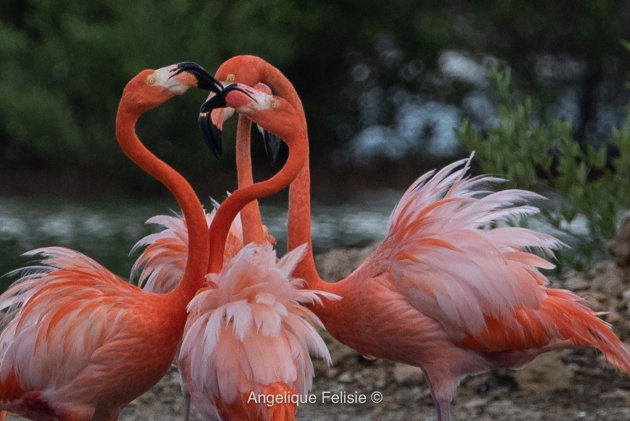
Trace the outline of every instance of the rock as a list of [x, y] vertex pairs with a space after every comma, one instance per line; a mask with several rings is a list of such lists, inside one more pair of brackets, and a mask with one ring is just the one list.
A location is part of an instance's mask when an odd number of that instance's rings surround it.
[[420, 384], [423, 382], [423, 378], [422, 371], [417, 367], [412, 366], [405, 364], [399, 363], [395, 363], [393, 370], [393, 376], [394, 380], [398, 385], [407, 387]]
[[349, 275], [352, 271], [362, 263], [365, 258], [378, 246], [376, 244], [360, 249], [334, 249], [324, 254], [316, 256], [316, 266], [321, 277], [325, 280], [332, 282], [342, 279]]
[[615, 297], [610, 296], [609, 294], [594, 290], [585, 290], [578, 293], [579, 296], [586, 300], [587, 305], [592, 309], [597, 312], [606, 312], [613, 311], [620, 301]]
[[572, 370], [561, 361], [561, 352], [549, 352], [540, 355], [522, 369], [514, 372], [513, 375], [519, 385], [519, 389], [526, 391], [531, 394], [542, 395], [552, 391], [571, 388], [572, 384]]
[[616, 311], [612, 311], [601, 315], [600, 317], [604, 319], [607, 322], [613, 325], [616, 325], [621, 323], [625, 320], [623, 316], [621, 315]]
[[616, 297], [620, 297], [626, 288], [624, 285], [623, 280], [624, 274], [622, 269], [612, 262], [606, 261], [600, 261], [595, 264], [591, 272], [593, 276], [591, 283], [591, 289], [602, 292]]
[[351, 383], [354, 379], [353, 373], [347, 371], [338, 376], [337, 380], [342, 383]]
[[615, 389], [605, 393], [603, 393], [599, 396], [603, 399], [610, 399], [623, 400], [627, 401], [630, 400], [630, 391], [625, 390], [621, 389]]
[[576, 271], [571, 270], [562, 275], [563, 283], [565, 288], [574, 291], [584, 290], [589, 288], [589, 282], [585, 279], [584, 274]]
[[620, 227], [614, 238], [607, 243], [608, 247], [615, 259], [618, 266], [624, 269], [630, 269], [630, 212], [626, 212]]
[[472, 398], [464, 403], [463, 406], [468, 409], [475, 410], [484, 407], [488, 405], [488, 400], [483, 398]]
[[338, 369], [332, 367], [325, 370], [325, 374], [326, 378], [331, 379], [335, 378], [338, 375], [339, 371]]

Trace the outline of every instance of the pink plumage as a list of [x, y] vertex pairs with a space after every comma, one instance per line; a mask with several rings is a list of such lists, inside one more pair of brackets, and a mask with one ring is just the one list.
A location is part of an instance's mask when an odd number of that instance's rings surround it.
[[[147, 220], [146, 224], [156, 224], [165, 227], [159, 232], [147, 235], [138, 241], [133, 247], [130, 254], [143, 247], [145, 248], [134, 264], [131, 271], [131, 279], [135, 279], [144, 290], [161, 293], [169, 292], [179, 284], [186, 263], [188, 252], [188, 235], [185, 220], [179, 215], [156, 215]], [[242, 230], [240, 215], [233, 222], [226, 241], [225, 254], [225, 260], [233, 256], [243, 247]], [[216, 210], [206, 213], [207, 224], [210, 226]], [[216, 209], [219, 204], [213, 203]]]
[[[161, 231], [148, 235], [137, 241], [130, 253], [131, 254], [144, 247], [143, 251], [132, 266], [131, 279], [135, 280], [144, 290], [161, 293], [169, 292], [178, 285], [186, 262], [188, 251], [188, 238], [185, 220], [179, 215], [156, 215], [147, 220], [146, 224], [155, 224], [164, 227]], [[224, 262], [236, 255], [243, 246], [243, 229], [239, 213], [232, 223], [225, 246]], [[207, 224], [210, 226], [219, 204], [213, 201], [214, 210], [206, 213]], [[267, 227], [263, 226], [263, 233], [270, 243], [274, 245], [275, 239], [268, 232]]]
[[[87, 417], [94, 409], [87, 405], [82, 409], [82, 402], [90, 400], [89, 396], [116, 396], [118, 392], [107, 388], [121, 386], [103, 381], [104, 372], [110, 376], [117, 370], [123, 379], [125, 370], [139, 372], [153, 358], [139, 351], [143, 337], [125, 337], [124, 325], [138, 323], [147, 333], [154, 329], [156, 338], [160, 336], [158, 327], [149, 320], [139, 321], [134, 319], [143, 315], [139, 310], [144, 306], [150, 309], [151, 301], [143, 301], [137, 287], [119, 278], [104, 267], [81, 253], [61, 247], [51, 247], [30, 251], [27, 255], [40, 255], [44, 257], [40, 265], [28, 267], [12, 273], [23, 275], [1, 296], [0, 307], [4, 312], [0, 323], [4, 328], [0, 337], [0, 382], [4, 399], [2, 406], [11, 411], [38, 418], [44, 414], [85, 413]], [[119, 350], [107, 344], [127, 342], [123, 352], [137, 355], [121, 358]], [[40, 411], [31, 413], [32, 402], [39, 402]]]
[[343, 300], [311, 307], [337, 339], [369, 357], [381, 357], [421, 367], [431, 388], [440, 420], [450, 420], [449, 404], [461, 379], [467, 375], [499, 367], [520, 367], [543, 352], [569, 346], [590, 346], [600, 349], [611, 363], [626, 372], [630, 372], [630, 354], [604, 321], [582, 303], [582, 299], [569, 291], [547, 288], [548, 280], [538, 269], [554, 267], [549, 261], [532, 253], [536, 249], [546, 257], [563, 244], [554, 237], [505, 223], [538, 212], [535, 207], [521, 204], [541, 197], [531, 192], [520, 190], [490, 191], [491, 186], [502, 180], [490, 176], [466, 177], [470, 159], [455, 162], [438, 171], [424, 174], [407, 190], [390, 216], [388, 233], [382, 244], [347, 278], [333, 284], [327, 284], [307, 276], [309, 287], [339, 294]]
[[[296, 249], [279, 260], [270, 244], [257, 245], [252, 243], [246, 246], [226, 264], [220, 273], [208, 275], [217, 288], [205, 288], [188, 305], [189, 315], [178, 359], [185, 391], [191, 394], [193, 404], [208, 417], [215, 413], [240, 419], [237, 414], [259, 415], [261, 419], [272, 419], [272, 412], [283, 410], [281, 405], [270, 407], [263, 402], [256, 403], [250, 397], [282, 391], [300, 395], [307, 393], [312, 385], [313, 368], [309, 352], [330, 362], [328, 349], [312, 324], [319, 324], [317, 317], [301, 303], [321, 302], [320, 295], [336, 300], [332, 294], [303, 289], [303, 280], [291, 278], [291, 272], [304, 253], [304, 247]], [[285, 416], [294, 412], [294, 406], [290, 406]]]
[[[320, 321], [302, 303], [322, 302], [318, 294], [334, 300], [335, 295], [302, 289], [304, 280], [291, 278], [291, 272], [304, 253], [304, 247], [295, 250], [278, 260], [271, 243], [242, 245], [242, 226], [238, 217], [231, 227], [225, 251], [225, 266], [219, 274], [208, 275], [208, 279], [216, 284], [217, 288], [207, 288], [199, 292], [188, 307], [189, 314], [181, 347], [175, 362], [180, 372], [183, 391], [206, 419], [247, 419], [251, 417], [263, 419], [294, 419], [295, 405], [273, 405], [248, 403], [249, 393], [262, 394], [287, 393], [291, 395], [307, 393], [312, 384], [313, 368], [309, 352], [330, 362], [330, 357], [323, 341], [313, 326]], [[132, 272], [144, 288], [156, 292], [167, 292], [176, 286], [187, 258], [187, 231], [185, 221], [177, 216], [158, 215], [146, 221], [164, 226], [162, 231], [147, 236], [137, 242], [132, 251], [147, 246], [133, 266]], [[208, 225], [212, 221], [214, 211], [207, 214]], [[264, 234], [269, 238], [265, 227]]]
[[[463, 178], [470, 162], [462, 160], [449, 165], [434, 175], [430, 173], [424, 175], [407, 190], [392, 213], [387, 239], [368, 261], [387, 262], [400, 290], [413, 289], [413, 296], [408, 296], [409, 302], [428, 316], [442, 323], [453, 335], [478, 334], [485, 328], [484, 318], [488, 316], [499, 318], [509, 317], [515, 306], [538, 307], [545, 293], [540, 287], [549, 282], [536, 268], [553, 268], [552, 263], [523, 250], [527, 248], [541, 250], [545, 255], [552, 256], [552, 249], [562, 245], [560, 241], [549, 235], [518, 227], [507, 226], [507, 221], [517, 221], [520, 217], [537, 212], [537, 208], [518, 204], [542, 197], [532, 192], [520, 190], [508, 190], [492, 193], [484, 189], [501, 180], [491, 177]], [[389, 253], [389, 259], [383, 259], [382, 252]]]

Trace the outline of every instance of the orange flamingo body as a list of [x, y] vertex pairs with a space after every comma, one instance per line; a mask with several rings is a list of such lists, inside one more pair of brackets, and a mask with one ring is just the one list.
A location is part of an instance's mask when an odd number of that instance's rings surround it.
[[[608, 325], [601, 320], [570, 291], [547, 288], [548, 280], [538, 269], [553, 267], [548, 261], [527, 251], [531, 248], [541, 250], [549, 255], [561, 243], [555, 238], [526, 229], [513, 227], [487, 228], [535, 212], [534, 207], [516, 205], [538, 197], [533, 193], [516, 190], [491, 193], [484, 186], [499, 181], [491, 177], [466, 178], [468, 161], [459, 161], [436, 173], [428, 173], [418, 179], [406, 192], [390, 217], [388, 233], [380, 246], [348, 277], [335, 283], [328, 283], [319, 278], [312, 254], [310, 230], [310, 187], [307, 158], [304, 167], [290, 187], [289, 204], [288, 249], [293, 249], [304, 243], [308, 244], [306, 255], [294, 270], [294, 275], [305, 279], [309, 289], [329, 292], [341, 297], [339, 301], [323, 299], [323, 304], [308, 304], [335, 338], [366, 356], [384, 358], [418, 366], [423, 370], [436, 405], [438, 420], [450, 420], [450, 404], [457, 386], [464, 376], [497, 367], [520, 367], [542, 352], [569, 346], [588, 346], [600, 349], [611, 363], [625, 372], [630, 372], [630, 355]], [[301, 104], [290, 82], [276, 69], [263, 60], [253, 56], [238, 56], [223, 64], [216, 74], [217, 79], [249, 84], [263, 82], [290, 101], [296, 109], [301, 110]], [[306, 131], [306, 123], [303, 118], [296, 130]]]
[[321, 308], [311, 307], [334, 337], [366, 356], [396, 360], [422, 368], [433, 395], [440, 421], [450, 419], [450, 402], [462, 377], [494, 368], [518, 368], [543, 352], [570, 346], [588, 346], [598, 348], [612, 364], [630, 373], [630, 355], [605, 322], [600, 319], [574, 294], [568, 291], [547, 288], [548, 281], [538, 269], [553, 267], [548, 261], [524, 250], [536, 247], [548, 254], [561, 243], [552, 237], [521, 228], [509, 227], [485, 229], [486, 226], [500, 226], [502, 221], [533, 212], [534, 208], [513, 205], [537, 197], [529, 192], [510, 190], [490, 194], [478, 186], [494, 181], [489, 177], [465, 178], [466, 161], [458, 161], [431, 177], [427, 174], [409, 188], [390, 217], [389, 231], [383, 243], [347, 278], [334, 284], [328, 284], [314, 277], [306, 278], [308, 287], [334, 293], [342, 297], [340, 302], [325, 302]]
[[116, 121], [117, 138], [122, 149], [141, 168], [164, 184], [175, 196], [185, 216], [189, 230], [187, 262], [179, 286], [168, 294], [150, 293], [128, 283], [81, 253], [62, 248], [37, 249], [31, 254], [43, 254], [42, 265], [24, 269], [22, 278], [12, 285], [0, 298], [0, 308], [5, 310], [2, 320], [3, 330], [0, 336], [0, 408], [37, 420], [115, 420], [122, 407], [156, 383], [167, 370], [173, 358], [186, 321], [186, 305], [202, 283], [208, 259], [207, 227], [201, 205], [187, 182], [177, 173], [149, 152], [140, 142], [135, 133], [135, 123], [143, 113], [194, 86], [208, 89], [211, 77], [197, 65], [189, 63], [142, 71], [128, 83], [123, 92]]

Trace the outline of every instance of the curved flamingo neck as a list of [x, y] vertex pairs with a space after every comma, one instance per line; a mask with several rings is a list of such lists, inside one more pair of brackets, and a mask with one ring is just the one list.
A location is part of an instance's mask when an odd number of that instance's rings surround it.
[[253, 200], [273, 194], [278, 192], [290, 184], [302, 167], [307, 155], [307, 148], [303, 147], [307, 141], [305, 133], [299, 130], [285, 141], [289, 147], [289, 155], [283, 168], [275, 175], [269, 179], [235, 191], [221, 204], [214, 217], [209, 230], [210, 246], [210, 259], [207, 272], [216, 273], [221, 270], [225, 243], [232, 221], [245, 205]]
[[311, 225], [310, 184], [310, 172], [308, 158], [307, 156], [300, 171], [294, 181], [290, 184], [289, 191], [288, 218], [287, 249], [292, 250], [303, 244], [307, 243], [307, 249], [303, 258], [298, 264], [294, 270], [294, 276], [302, 278], [306, 280], [309, 288], [318, 288], [323, 281], [318, 274], [315, 264], [312, 244]]
[[306, 128], [306, 121], [304, 117], [304, 112], [303, 105], [292, 83], [276, 68], [270, 64], [265, 62], [265, 64], [262, 69], [262, 76], [261, 81], [264, 83], [269, 85], [274, 90], [276, 94], [287, 100], [304, 119], [304, 123]]
[[182, 308], [194, 295], [198, 289], [202, 286], [208, 259], [208, 240], [205, 234], [207, 230], [207, 225], [203, 208], [193, 189], [183, 177], [173, 169], [150, 152], [140, 141], [135, 130], [135, 125], [142, 113], [129, 107], [126, 101], [127, 96], [123, 95], [118, 110], [116, 121], [116, 134], [119, 144], [123, 151], [133, 162], [150, 175], [162, 183], [174, 196], [183, 212], [188, 231], [188, 259], [182, 280], [177, 288], [170, 293], [175, 298], [184, 302]]
[[309, 164], [309, 149], [307, 131], [307, 124], [302, 103], [292, 83], [275, 67], [263, 60], [253, 57], [252, 60], [260, 63], [261, 81], [269, 85], [277, 95], [282, 96], [293, 106], [300, 116], [300, 122], [307, 137], [305, 144], [305, 157], [303, 165], [295, 179], [290, 185], [289, 194], [287, 246], [289, 251], [303, 244], [307, 244], [307, 249], [303, 258], [294, 269], [294, 276], [305, 279], [309, 288], [326, 290], [331, 286], [320, 278], [315, 265], [312, 243], [311, 226], [310, 169]]
[[[289, 251], [303, 244], [307, 243], [307, 249], [303, 258], [294, 269], [293, 275], [305, 280], [308, 288], [331, 292], [346, 297], [349, 283], [342, 281], [332, 284], [328, 283], [321, 279], [315, 266], [312, 243], [310, 219], [311, 215], [310, 186], [310, 175], [308, 151], [307, 123], [302, 103], [293, 85], [278, 69], [259, 57], [246, 55], [233, 58], [229, 65], [239, 69], [236, 73], [244, 74], [242, 82], [252, 86], [260, 81], [271, 87], [275, 94], [282, 97], [290, 103], [300, 116], [299, 125], [303, 128], [305, 149], [302, 165], [294, 181], [290, 183], [288, 218], [288, 235], [287, 242]], [[342, 314], [339, 310], [343, 310], [338, 303], [346, 301], [333, 301], [325, 300], [326, 305], [313, 304], [308, 306], [322, 319], [327, 328], [333, 327], [334, 323], [328, 321]], [[228, 69], [224, 69], [224, 73], [229, 73]]]
[[[244, 115], [239, 114], [236, 135], [236, 161], [238, 184], [238, 188], [241, 189], [253, 185], [252, 163], [251, 156], [251, 120]], [[258, 202], [255, 200], [245, 205], [241, 212], [243, 244], [254, 242], [262, 244], [264, 239], [261, 216]]]
[[299, 126], [303, 127], [305, 139], [305, 155], [302, 166], [297, 176], [290, 186], [288, 217], [288, 235], [287, 242], [289, 251], [306, 242], [307, 248], [304, 257], [298, 264], [294, 271], [294, 275], [305, 279], [309, 288], [324, 290], [329, 290], [332, 285], [323, 281], [317, 272], [314, 259], [311, 235], [310, 174], [308, 152], [307, 124], [302, 103], [292, 83], [284, 75], [281, 71], [261, 58], [250, 55], [243, 55], [230, 59], [217, 77], [221, 77], [229, 74], [231, 69], [236, 69], [235, 73], [240, 75], [238, 81], [252, 86], [259, 82], [264, 83], [271, 87], [275, 94], [282, 97], [290, 103], [300, 116]]

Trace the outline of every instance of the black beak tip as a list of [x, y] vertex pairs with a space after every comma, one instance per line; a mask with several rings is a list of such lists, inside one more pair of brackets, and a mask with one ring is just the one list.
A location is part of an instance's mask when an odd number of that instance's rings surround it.
[[200, 114], [198, 121], [199, 126], [202, 132], [202, 136], [205, 142], [213, 154], [218, 160], [222, 154], [222, 134], [220, 129], [212, 123], [210, 114], [208, 113], [206, 114]]
[[197, 80], [197, 87], [206, 90], [218, 93], [223, 89], [223, 85], [213, 77], [200, 65], [194, 62], [188, 62], [182, 62], [178, 63], [172, 75], [174, 76], [180, 73], [185, 72], [192, 74]]
[[176, 74], [184, 71], [198, 71], [205, 72], [207, 73], [205, 69], [199, 64], [195, 62], [189, 61], [185, 61], [177, 63], [175, 70]]
[[201, 106], [198, 121], [204, 140], [213, 153], [218, 159], [222, 152], [222, 146], [221, 131], [212, 122], [210, 113], [213, 109], [227, 107], [226, 96], [230, 91], [235, 90], [243, 92], [255, 101], [255, 99], [246, 91], [234, 84], [224, 87], [221, 83], [217, 82], [216, 89], [210, 89], [216, 94], [210, 96]]
[[273, 166], [277, 165], [279, 153], [281, 148], [282, 142], [280, 138], [265, 130], [263, 130], [263, 141], [265, 149], [267, 155], [271, 165]]

